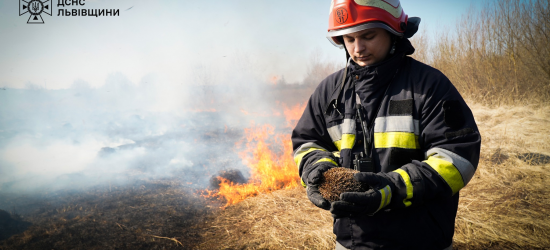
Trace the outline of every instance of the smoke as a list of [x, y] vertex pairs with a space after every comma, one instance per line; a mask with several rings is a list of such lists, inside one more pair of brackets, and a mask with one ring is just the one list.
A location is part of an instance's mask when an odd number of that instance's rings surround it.
[[182, 184], [199, 188], [207, 187], [211, 176], [223, 169], [239, 169], [248, 178], [248, 170], [238, 155], [238, 143], [243, 137], [243, 129], [254, 122], [258, 123], [285, 124], [284, 117], [277, 110], [281, 100], [271, 94], [273, 85], [254, 76], [246, 78], [244, 74], [217, 74], [213, 72], [203, 72], [197, 67], [193, 82], [180, 84], [168, 83], [152, 75], [144, 77], [139, 83], [133, 83], [121, 74], [114, 74], [108, 77], [104, 85], [95, 89], [83, 81], [76, 81], [69, 89], [49, 90], [31, 84], [25, 89], [10, 89], [0, 90], [0, 192], [19, 193], [48, 192], [59, 190], [77, 190], [98, 185], [121, 185], [136, 180], [164, 178], [178, 178]]

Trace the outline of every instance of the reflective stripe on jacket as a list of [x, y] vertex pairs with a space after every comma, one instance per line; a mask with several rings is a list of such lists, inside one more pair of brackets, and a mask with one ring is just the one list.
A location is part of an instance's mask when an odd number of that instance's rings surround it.
[[[373, 149], [371, 155], [377, 172], [397, 172], [402, 178], [397, 184], [399, 193], [393, 195], [389, 208], [371, 216], [360, 216], [336, 219], [334, 223], [334, 232], [339, 243], [346, 248], [355, 249], [442, 249], [451, 245], [460, 190], [470, 181], [478, 165], [481, 138], [471, 111], [450, 81], [441, 72], [404, 55], [412, 54], [410, 42], [404, 39], [401, 43], [403, 53], [397, 54], [376, 67], [367, 68], [351, 67], [347, 75], [346, 86], [341, 95], [337, 98], [344, 71], [340, 70], [323, 80], [312, 95], [302, 116], [292, 134], [295, 160], [301, 176], [304, 166], [316, 163], [323, 159], [330, 159], [334, 165], [351, 168], [353, 152], [362, 149], [360, 132], [355, 117], [356, 89], [352, 87], [364, 80], [377, 84], [390, 84], [386, 92], [372, 105], [362, 102], [363, 108], [373, 113], [374, 125], [370, 130]], [[328, 157], [328, 152], [339, 152], [339, 158]], [[338, 99], [337, 110], [329, 104]]]

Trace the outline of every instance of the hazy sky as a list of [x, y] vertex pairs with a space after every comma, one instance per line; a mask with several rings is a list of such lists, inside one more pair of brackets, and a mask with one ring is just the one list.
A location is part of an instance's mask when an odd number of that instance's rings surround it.
[[[330, 1], [326, 0], [230, 1], [198, 1], [86, 0], [84, 6], [70, 6], [66, 8], [101, 9], [120, 9], [120, 16], [110, 17], [68, 17], [58, 16], [57, 0], [53, 0], [53, 16], [42, 14], [45, 24], [27, 24], [28, 14], [19, 17], [19, 0], [0, 0], [0, 87], [21, 88], [33, 84], [49, 89], [69, 88], [75, 81], [85, 82], [94, 87], [102, 86], [110, 74], [121, 73], [135, 83], [148, 76], [152, 75], [170, 84], [190, 83], [196, 80], [196, 69], [215, 74], [224, 71], [235, 71], [234, 64], [244, 64], [261, 76], [284, 75], [286, 80], [292, 82], [301, 80], [304, 75], [308, 59], [315, 50], [322, 51], [327, 60], [338, 60], [344, 56], [342, 51], [332, 46], [325, 38]], [[428, 27], [431, 31], [454, 26], [454, 21], [474, 3], [479, 6], [487, 1], [459, 0], [402, 0], [401, 4], [408, 15], [422, 17], [422, 28]]]

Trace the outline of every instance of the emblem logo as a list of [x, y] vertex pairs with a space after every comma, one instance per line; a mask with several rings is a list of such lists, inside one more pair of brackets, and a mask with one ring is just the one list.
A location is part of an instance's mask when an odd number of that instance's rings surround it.
[[342, 24], [346, 22], [348, 18], [348, 13], [346, 9], [344, 8], [339, 8], [335, 10], [336, 16], [335, 15], [336, 22]]
[[52, 15], [52, 9], [51, 0], [19, 0], [19, 16], [23, 15], [30, 12], [30, 16], [26, 24], [44, 24], [43, 17], [42, 19], [42, 14]]

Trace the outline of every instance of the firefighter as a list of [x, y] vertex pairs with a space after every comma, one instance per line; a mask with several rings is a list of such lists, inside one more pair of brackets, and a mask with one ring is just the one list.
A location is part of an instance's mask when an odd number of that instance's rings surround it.
[[[398, 0], [333, 0], [329, 20], [328, 38], [334, 45], [345, 48], [347, 59], [346, 67], [329, 76], [320, 83], [310, 98], [303, 114], [292, 133], [294, 156], [303, 185], [311, 202], [322, 209], [330, 210], [334, 218], [333, 231], [336, 236], [336, 249], [451, 249], [460, 190], [470, 181], [476, 170], [479, 159], [481, 138], [471, 111], [459, 93], [446, 76], [439, 71], [410, 57], [415, 51], [409, 40], [418, 29], [420, 19], [406, 16]], [[358, 181], [366, 183], [371, 189], [365, 192], [348, 192], [340, 195], [340, 200], [330, 203], [322, 197], [317, 188], [324, 172], [335, 167], [351, 168], [361, 171], [353, 176]]]

